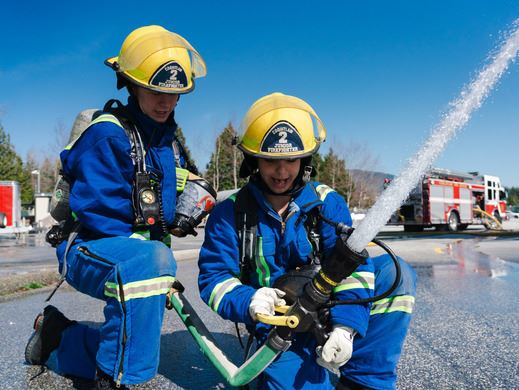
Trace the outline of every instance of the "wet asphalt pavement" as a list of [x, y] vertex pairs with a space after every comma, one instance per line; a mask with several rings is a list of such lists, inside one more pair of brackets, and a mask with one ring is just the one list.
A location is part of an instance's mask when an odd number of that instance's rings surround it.
[[[386, 243], [415, 267], [419, 278], [414, 316], [399, 367], [399, 389], [519, 389], [519, 317], [517, 310], [519, 291], [519, 239], [436, 237], [432, 238], [390, 239]], [[42, 309], [46, 295], [41, 292], [20, 298], [0, 302], [0, 327], [2, 331], [0, 354], [0, 389], [43, 389], [88, 388], [92, 383], [60, 376], [50, 370], [40, 373], [39, 367], [25, 365], [23, 353], [35, 315]], [[175, 313], [168, 311], [164, 323], [161, 344], [161, 362], [158, 377], [138, 389], [190, 389], [229, 388], [213, 367], [203, 357]], [[187, 288], [186, 295], [224, 350], [236, 364], [240, 363], [242, 354], [232, 323], [222, 320], [199, 300], [196, 285], [196, 262], [192, 257], [179, 261], [179, 278]], [[51, 302], [72, 319], [97, 323], [102, 322], [102, 303], [66, 288], [62, 287]], [[34, 260], [38, 247], [23, 254]], [[0, 244], [0, 264], [3, 269], [4, 249]], [[188, 250], [197, 246], [185, 244]]]
[[[419, 279], [414, 316], [399, 369], [399, 388], [406, 389], [519, 389], [519, 316], [517, 310], [519, 291], [519, 264], [481, 254], [472, 240], [463, 240], [449, 247], [456, 264], [449, 265], [415, 266]], [[516, 254], [515, 260], [519, 259], [519, 240], [514, 242], [500, 242], [502, 248], [510, 244]]]

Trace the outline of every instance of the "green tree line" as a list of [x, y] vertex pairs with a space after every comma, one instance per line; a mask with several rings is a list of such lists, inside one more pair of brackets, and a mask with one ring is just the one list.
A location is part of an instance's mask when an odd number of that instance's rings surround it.
[[507, 187], [506, 190], [508, 194], [507, 203], [510, 205], [519, 205], [519, 187]]
[[[38, 170], [40, 183], [40, 193], [51, 193], [60, 171], [60, 165], [58, 151], [65, 146], [69, 131], [61, 126], [62, 139], [50, 154], [38, 160], [33, 154], [29, 153], [24, 162], [11, 143], [9, 134], [0, 123], [0, 180], [12, 180], [20, 183], [22, 198], [22, 203], [31, 203], [34, 198], [37, 176], [31, 173]], [[327, 184], [343, 196], [351, 206], [357, 206], [363, 208], [370, 207], [374, 202], [380, 191], [379, 183], [372, 180], [367, 176], [361, 177], [352, 175], [347, 163], [332, 147], [325, 153], [318, 153], [314, 156], [313, 163], [315, 174], [314, 180]], [[216, 138], [209, 161], [201, 173], [214, 187], [218, 191], [230, 190], [239, 188], [245, 184], [247, 180], [239, 178], [239, 171], [243, 156], [234, 144], [238, 134], [233, 124], [229, 122]], [[197, 166], [186, 143], [186, 138], [180, 126], [175, 134], [185, 147], [185, 151], [192, 166]], [[519, 187], [508, 187], [508, 200], [509, 205], [519, 205]], [[363, 156], [370, 153], [364, 149], [359, 153]], [[368, 159], [363, 159], [363, 166]]]

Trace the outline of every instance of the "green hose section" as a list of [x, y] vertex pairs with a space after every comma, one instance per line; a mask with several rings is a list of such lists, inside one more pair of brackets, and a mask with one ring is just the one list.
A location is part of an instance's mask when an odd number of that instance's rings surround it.
[[260, 374], [277, 356], [281, 352], [271, 347], [266, 343], [257, 350], [255, 354], [251, 357], [239, 367], [235, 365], [230, 361], [222, 350], [218, 347], [214, 338], [198, 316], [190, 304], [184, 296], [178, 292], [171, 295], [170, 299], [173, 307], [200, 348], [202, 352], [230, 385], [236, 387], [243, 386], [250, 382]]

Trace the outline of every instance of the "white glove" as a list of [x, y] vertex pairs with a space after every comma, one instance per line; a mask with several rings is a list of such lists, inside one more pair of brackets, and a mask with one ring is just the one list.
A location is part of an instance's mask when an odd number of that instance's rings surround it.
[[282, 306], [286, 304], [285, 300], [281, 298], [286, 294], [283, 291], [275, 288], [263, 287], [256, 291], [252, 297], [249, 308], [249, 313], [251, 317], [255, 320], [257, 320], [256, 315], [260, 313], [270, 315], [275, 315], [274, 306]]
[[351, 328], [343, 326], [335, 326], [324, 346], [316, 348], [317, 357], [316, 362], [321, 366], [336, 374], [339, 374], [339, 368], [347, 362], [351, 357], [353, 349], [353, 339], [356, 332]]

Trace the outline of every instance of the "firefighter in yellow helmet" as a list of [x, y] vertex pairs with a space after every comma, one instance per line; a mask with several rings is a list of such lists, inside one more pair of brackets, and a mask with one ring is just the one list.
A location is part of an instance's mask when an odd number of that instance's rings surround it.
[[314, 173], [311, 163], [313, 154], [317, 152], [321, 143], [325, 141], [326, 131], [320, 119], [309, 104], [296, 97], [277, 93], [273, 93], [257, 100], [249, 109], [242, 123], [243, 133], [238, 143], [238, 148], [244, 153], [244, 159], [240, 171], [240, 177], [247, 177], [252, 174], [253, 179], [257, 177], [259, 160], [273, 160], [286, 161], [299, 166], [297, 177], [285, 191], [275, 190], [264, 183], [260, 182], [264, 190], [277, 194], [291, 194], [300, 189], [310, 180], [310, 176]]
[[[223, 318], [236, 322], [244, 322], [259, 344], [265, 342], [270, 326], [258, 321], [261, 315], [274, 315], [274, 307], [293, 303], [297, 298], [297, 289], [291, 288], [293, 280], [310, 280], [319, 268], [320, 259], [333, 250], [338, 236], [334, 226], [324, 222], [324, 218], [351, 226], [351, 217], [345, 200], [330, 187], [310, 180], [313, 171], [311, 160], [326, 136], [325, 128], [319, 117], [308, 103], [296, 97], [274, 92], [256, 101], [245, 115], [242, 125], [243, 132], [238, 142], [238, 148], [245, 154], [240, 173], [242, 177], [250, 176], [249, 182], [237, 193], [216, 206], [206, 224], [204, 241], [199, 258], [199, 286], [202, 299]], [[316, 342], [311, 333], [296, 333], [290, 348], [279, 356], [260, 376], [260, 388], [274, 388], [278, 389], [309, 388], [322, 389], [331, 388], [326, 367], [337, 370], [351, 355], [353, 337], [356, 333], [365, 334], [369, 309], [367, 304], [337, 306], [331, 309], [331, 331], [329, 341], [323, 347], [322, 357], [317, 361]], [[372, 287], [359, 284], [350, 289], [340, 283], [336, 297], [340, 299], [367, 298], [373, 295]], [[367, 278], [374, 276], [370, 259], [357, 270]]]
[[177, 95], [191, 92], [195, 85], [194, 79], [206, 76], [206, 67], [204, 61], [195, 49], [182, 37], [159, 26], [146, 26], [135, 30], [127, 36], [117, 57], [111, 57], [104, 62], [117, 73], [119, 89], [130, 84], [157, 92]]
[[35, 321], [35, 330], [26, 348], [25, 357], [30, 364], [46, 364], [51, 352], [55, 354], [59, 372], [90, 379], [97, 378], [100, 388], [123, 388], [127, 385], [145, 382], [157, 374], [161, 328], [167, 292], [175, 280], [176, 264], [170, 247], [165, 243], [174, 226], [177, 188], [176, 166], [193, 170], [175, 134], [177, 129], [174, 114], [179, 95], [194, 91], [195, 79], [206, 75], [205, 64], [198, 52], [182, 37], [159, 26], [144, 26], [130, 33], [124, 41], [118, 55], [104, 61], [116, 72], [118, 88], [126, 87], [130, 95], [127, 104], [108, 102], [102, 112], [97, 112], [86, 130], [60, 154], [63, 170], [70, 189], [69, 210], [52, 238], [57, 250], [60, 271], [69, 284], [81, 292], [105, 301], [105, 321], [99, 330], [68, 320], [55, 306], [47, 306]]

